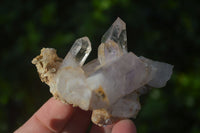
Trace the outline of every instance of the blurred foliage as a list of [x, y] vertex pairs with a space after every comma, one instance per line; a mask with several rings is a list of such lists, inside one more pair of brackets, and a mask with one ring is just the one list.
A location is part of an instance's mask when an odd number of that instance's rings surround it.
[[167, 62], [174, 65], [174, 72], [172, 78], [164, 88], [160, 89], [156, 89], [141, 98], [143, 108], [135, 121], [139, 133], [154, 133], [159, 132], [166, 133], [171, 132], [196, 133], [200, 132], [200, 70], [200, 20], [200, 2], [197, 0], [192, 0], [188, 1], [184, 0], [168, 0], [142, 1], [120, 0], [91, 0], [90, 2], [82, 0], [70, 1], [56, 1], [50, 0], [36, 1], [32, 0], [26, 1], [14, 0], [0, 1], [0, 38], [1, 42], [0, 57], [1, 64], [0, 67], [0, 132], [12, 132], [29, 118], [51, 95], [48, 90], [48, 86], [41, 82], [35, 68], [31, 63], [32, 58], [39, 54], [42, 47], [52, 47], [57, 49], [60, 56], [63, 58], [77, 37], [88, 36], [93, 44], [93, 51], [88, 60], [90, 60], [96, 57], [97, 47], [103, 34], [118, 16], [122, 18], [127, 24], [128, 44], [129, 51], [133, 51], [138, 55], [142, 55], [153, 59]]

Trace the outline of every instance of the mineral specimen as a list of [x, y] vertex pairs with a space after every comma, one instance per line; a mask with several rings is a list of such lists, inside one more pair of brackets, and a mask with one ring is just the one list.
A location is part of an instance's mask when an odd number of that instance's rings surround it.
[[142, 57], [138, 57], [133, 53], [127, 51], [127, 46], [126, 25], [119, 17], [117, 19], [103, 36], [101, 43], [98, 49], [98, 58], [93, 60], [87, 64], [83, 65], [88, 56], [91, 51], [91, 44], [88, 38], [84, 37], [77, 39], [64, 59], [59, 58], [56, 53], [56, 50], [51, 48], [43, 48], [40, 55], [33, 59], [32, 63], [36, 65], [39, 74], [42, 82], [44, 82], [50, 86], [50, 91], [53, 95], [53, 96], [62, 101], [79, 107], [84, 110], [89, 110], [93, 111], [91, 120], [96, 124], [100, 126], [110, 124], [120, 119], [129, 118], [135, 118], [137, 115], [141, 107], [139, 100], [140, 95], [148, 91], [153, 87], [158, 88], [164, 87], [171, 76], [172, 72], [173, 66], [169, 64], [155, 61]]

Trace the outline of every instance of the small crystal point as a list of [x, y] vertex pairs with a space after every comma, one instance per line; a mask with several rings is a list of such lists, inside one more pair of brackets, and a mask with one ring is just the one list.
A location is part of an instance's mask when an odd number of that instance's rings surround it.
[[78, 64], [80, 66], [82, 66], [85, 62], [91, 51], [92, 50], [90, 41], [88, 37], [83, 37], [78, 39], [77, 39], [73, 45], [69, 52], [65, 58], [63, 62], [62, 67], [65, 66], [76, 66]]
[[125, 22], [118, 17], [112, 25], [103, 36], [101, 40], [102, 43], [106, 43], [107, 41], [112, 40], [118, 44], [124, 53], [127, 53], [127, 41], [126, 26]]
[[98, 59], [95, 59], [91, 61], [84, 65], [82, 68], [84, 71], [86, 75], [87, 76], [91, 75], [93, 73], [99, 68], [100, 64], [100, 63]]
[[117, 59], [121, 56], [123, 55], [123, 53], [121, 49], [118, 45], [118, 44], [111, 40], [109, 40], [105, 43], [101, 43], [98, 49], [98, 59], [101, 65], [103, 65], [107, 63], [109, 63]]

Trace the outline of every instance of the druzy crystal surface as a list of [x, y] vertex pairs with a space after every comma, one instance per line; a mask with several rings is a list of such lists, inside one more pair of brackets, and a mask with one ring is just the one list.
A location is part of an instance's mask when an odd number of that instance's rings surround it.
[[151, 60], [142, 56], [138, 57], [133, 53], [127, 51], [127, 44], [126, 25], [119, 17], [117, 19], [103, 36], [100, 44], [98, 48], [98, 58], [93, 60], [86, 64], [84, 64], [91, 50], [91, 44], [88, 38], [84, 37], [77, 39], [64, 59], [59, 58], [56, 53], [56, 50], [51, 48], [43, 48], [40, 55], [33, 59], [32, 63], [36, 65], [41, 80], [50, 86], [50, 91], [54, 97], [62, 101], [79, 107], [84, 110], [92, 110], [92, 122], [100, 126], [111, 124], [119, 119], [130, 118], [135, 118], [141, 108], [139, 100], [140, 95], [146, 93], [152, 88], [159, 88], [164, 87], [171, 76], [173, 67], [172, 65], [165, 63]]

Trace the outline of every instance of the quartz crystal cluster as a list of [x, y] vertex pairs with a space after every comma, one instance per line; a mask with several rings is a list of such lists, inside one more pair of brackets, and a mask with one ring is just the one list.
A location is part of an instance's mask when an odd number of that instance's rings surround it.
[[135, 118], [141, 108], [139, 100], [140, 95], [146, 93], [152, 88], [159, 88], [164, 87], [171, 76], [173, 67], [172, 65], [165, 63], [154, 61], [144, 57], [138, 57], [133, 53], [127, 51], [127, 44], [126, 25], [119, 17], [117, 19], [103, 36], [99, 47], [98, 48], [98, 58], [84, 65], [86, 59], [91, 51], [91, 44], [88, 38], [84, 37], [77, 39], [64, 59], [58, 57], [54, 48], [44, 48], [41, 50], [41, 54], [33, 59], [32, 63], [36, 65], [41, 80], [50, 86], [50, 91], [54, 97], [66, 103], [72, 104], [73, 106], [77, 106], [84, 110], [92, 110], [92, 122], [100, 126], [111, 124], [119, 119], [130, 118]]

